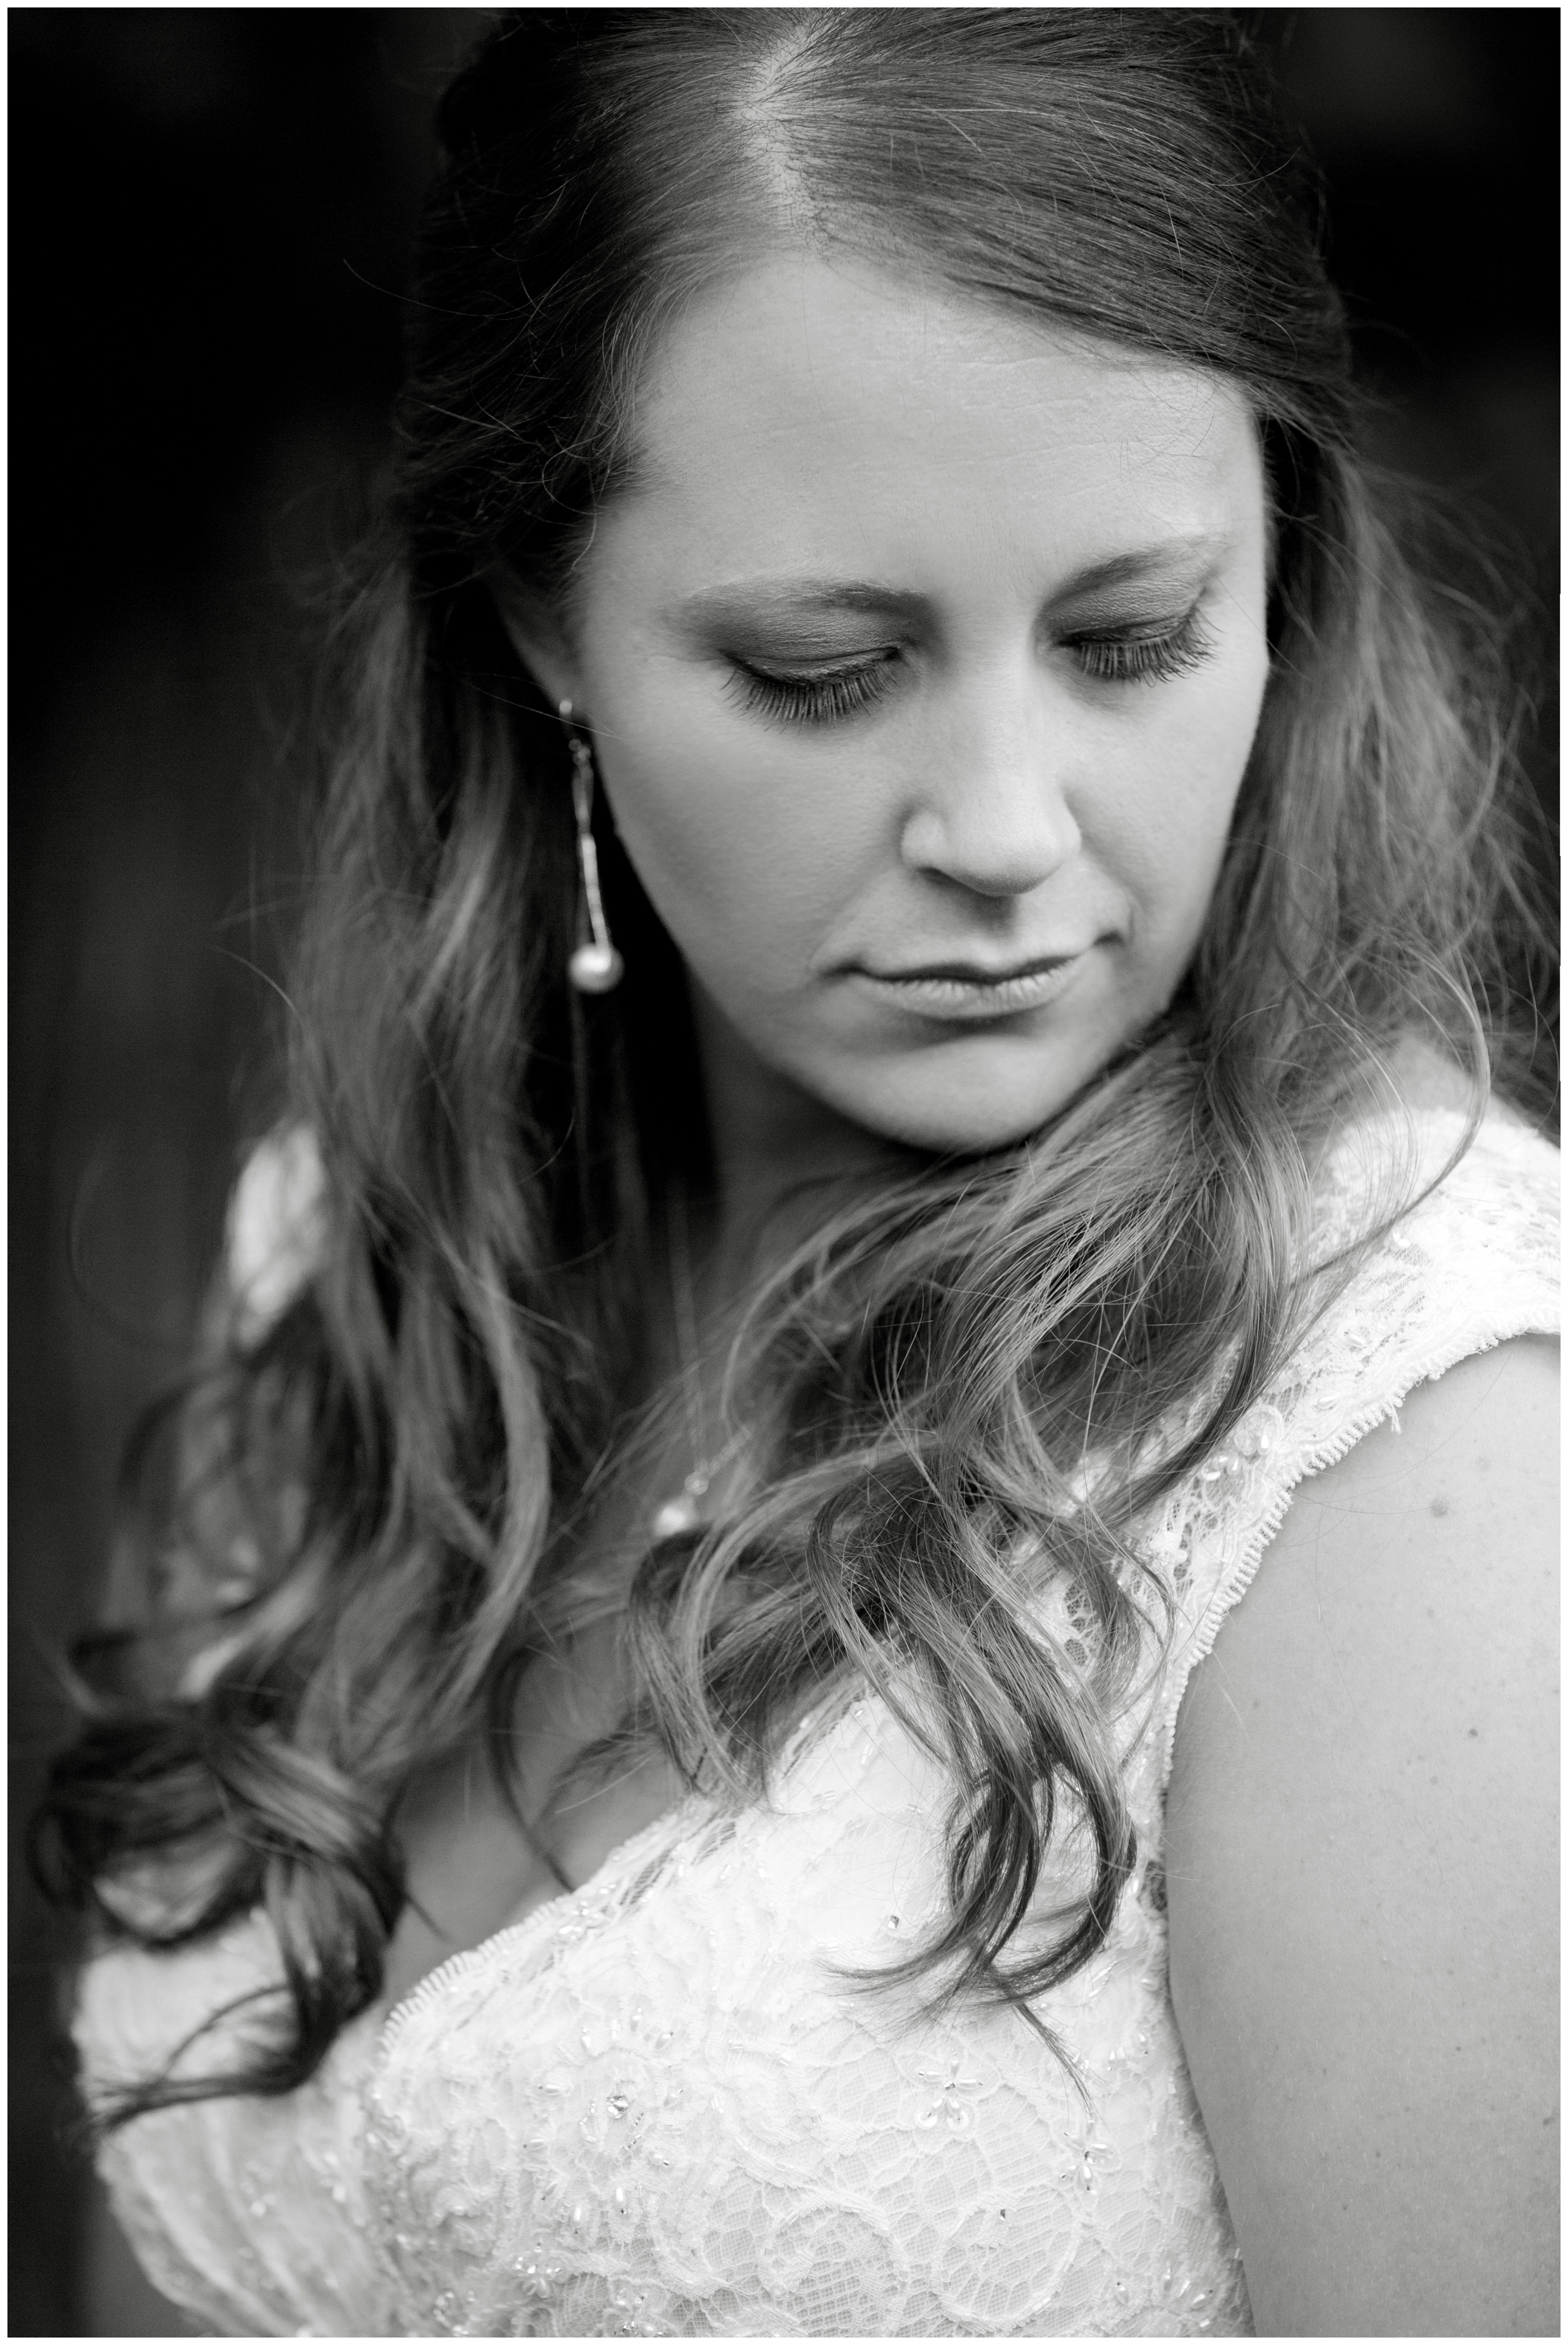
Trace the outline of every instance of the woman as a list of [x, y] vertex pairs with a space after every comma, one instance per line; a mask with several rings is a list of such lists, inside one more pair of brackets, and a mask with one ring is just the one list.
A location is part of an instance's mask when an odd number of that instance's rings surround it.
[[56, 1863], [99, 1919], [78, 2029], [120, 2211], [158, 2284], [222, 2330], [354, 2333], [1537, 2333], [1551, 2326], [1545, 2087], [1553, 1152], [1503, 1103], [1518, 889], [1504, 726], [1476, 656], [1431, 620], [1357, 468], [1343, 330], [1251, 63], [1225, 22], [1156, 12], [534, 13], [501, 27], [446, 99], [387, 533], [345, 635], [349, 699], [299, 962], [290, 1112], [241, 1179], [215, 1359], [186, 1406], [145, 1614], [51, 1793]]

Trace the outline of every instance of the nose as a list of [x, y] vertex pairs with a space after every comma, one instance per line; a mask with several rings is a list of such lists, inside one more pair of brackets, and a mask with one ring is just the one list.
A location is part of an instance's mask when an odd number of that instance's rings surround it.
[[1079, 852], [1083, 838], [1065, 790], [1069, 746], [1065, 736], [1054, 738], [1046, 713], [1027, 688], [1004, 704], [969, 711], [940, 744], [905, 817], [900, 837], [900, 855], [907, 868], [952, 882], [976, 895], [995, 898], [1022, 896], [1037, 888]]

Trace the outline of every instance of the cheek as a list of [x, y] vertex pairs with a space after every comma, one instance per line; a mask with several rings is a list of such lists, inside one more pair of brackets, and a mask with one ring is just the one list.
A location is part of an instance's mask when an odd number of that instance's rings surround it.
[[810, 956], [842, 904], [854, 894], [875, 862], [882, 825], [864, 793], [847, 791], [828, 761], [802, 756], [792, 737], [764, 734], [738, 748], [733, 717], [673, 691], [638, 693], [636, 729], [612, 722], [600, 735], [602, 777], [622, 842], [653, 907], [693, 969], [721, 994], [756, 981], [784, 991], [807, 981]]
[[1093, 831], [1095, 851], [1123, 884], [1137, 909], [1143, 941], [1152, 949], [1186, 948], [1195, 941], [1218, 878], [1260, 707], [1264, 675], [1260, 667], [1175, 720], [1153, 724], [1123, 763], [1120, 786], [1104, 790], [1084, 826]]

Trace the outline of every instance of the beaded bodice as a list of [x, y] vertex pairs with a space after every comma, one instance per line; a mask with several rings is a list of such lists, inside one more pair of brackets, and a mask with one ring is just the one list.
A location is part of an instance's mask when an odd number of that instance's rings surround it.
[[[693, 1798], [622, 1847], [588, 1884], [442, 1966], [394, 2011], [375, 2005], [346, 2028], [312, 2081], [283, 2100], [212, 2100], [147, 2115], [110, 2139], [102, 2159], [120, 2217], [157, 2284], [219, 2331], [262, 2334], [1134, 2336], [1250, 2333], [1244, 2282], [1172, 2016], [1167, 1981], [1160, 1812], [1182, 1687], [1255, 1568], [1299, 1479], [1340, 1455], [1422, 1379], [1511, 1335], [1555, 1325], [1556, 1152], [1496, 1110], [1461, 1164], [1378, 1245], [1223, 1448], [1172, 1496], [1145, 1536], [1177, 1597], [1179, 1633], [1158, 1690], [1122, 1727], [1126, 1772], [1141, 1857], [1108, 1939], [1089, 1964], [1039, 2005], [1085, 2086], [1017, 2013], [966, 2004], [936, 2015], [844, 1977], [905, 1950], [942, 1909], [945, 1787], [936, 1765], [869, 1690], [799, 1726], [769, 1802], [730, 1815]], [[77, 2028], [86, 2086], [149, 2070], [202, 2015], [277, 1976], [268, 1924], [253, 1915], [217, 1941], [169, 1956], [116, 1948], [85, 1974]], [[1375, 1149], [1366, 1128], [1337, 1151], [1322, 1183], [1322, 1251], [1356, 1226]], [[1462, 1130], [1458, 1115], [1435, 1108], [1418, 1117], [1421, 1150], [1440, 1164]], [[1068, 1833], [1038, 1902], [1047, 1909], [1076, 1862]], [[1070, 1590], [1047, 1607], [1047, 1634], [1074, 1636]]]

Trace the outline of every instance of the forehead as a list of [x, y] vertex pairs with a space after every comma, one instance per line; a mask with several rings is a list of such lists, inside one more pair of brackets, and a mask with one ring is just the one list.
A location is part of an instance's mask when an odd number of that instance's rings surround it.
[[864, 260], [779, 254], [707, 291], [679, 316], [658, 348], [637, 394], [632, 480], [607, 520], [612, 540], [634, 540], [653, 524], [669, 563], [755, 568], [757, 556], [821, 568], [920, 570], [972, 554], [986, 561], [1067, 566], [1158, 534], [1238, 529], [1263, 502], [1256, 430], [1241, 393], [1223, 379], [1132, 354]]

